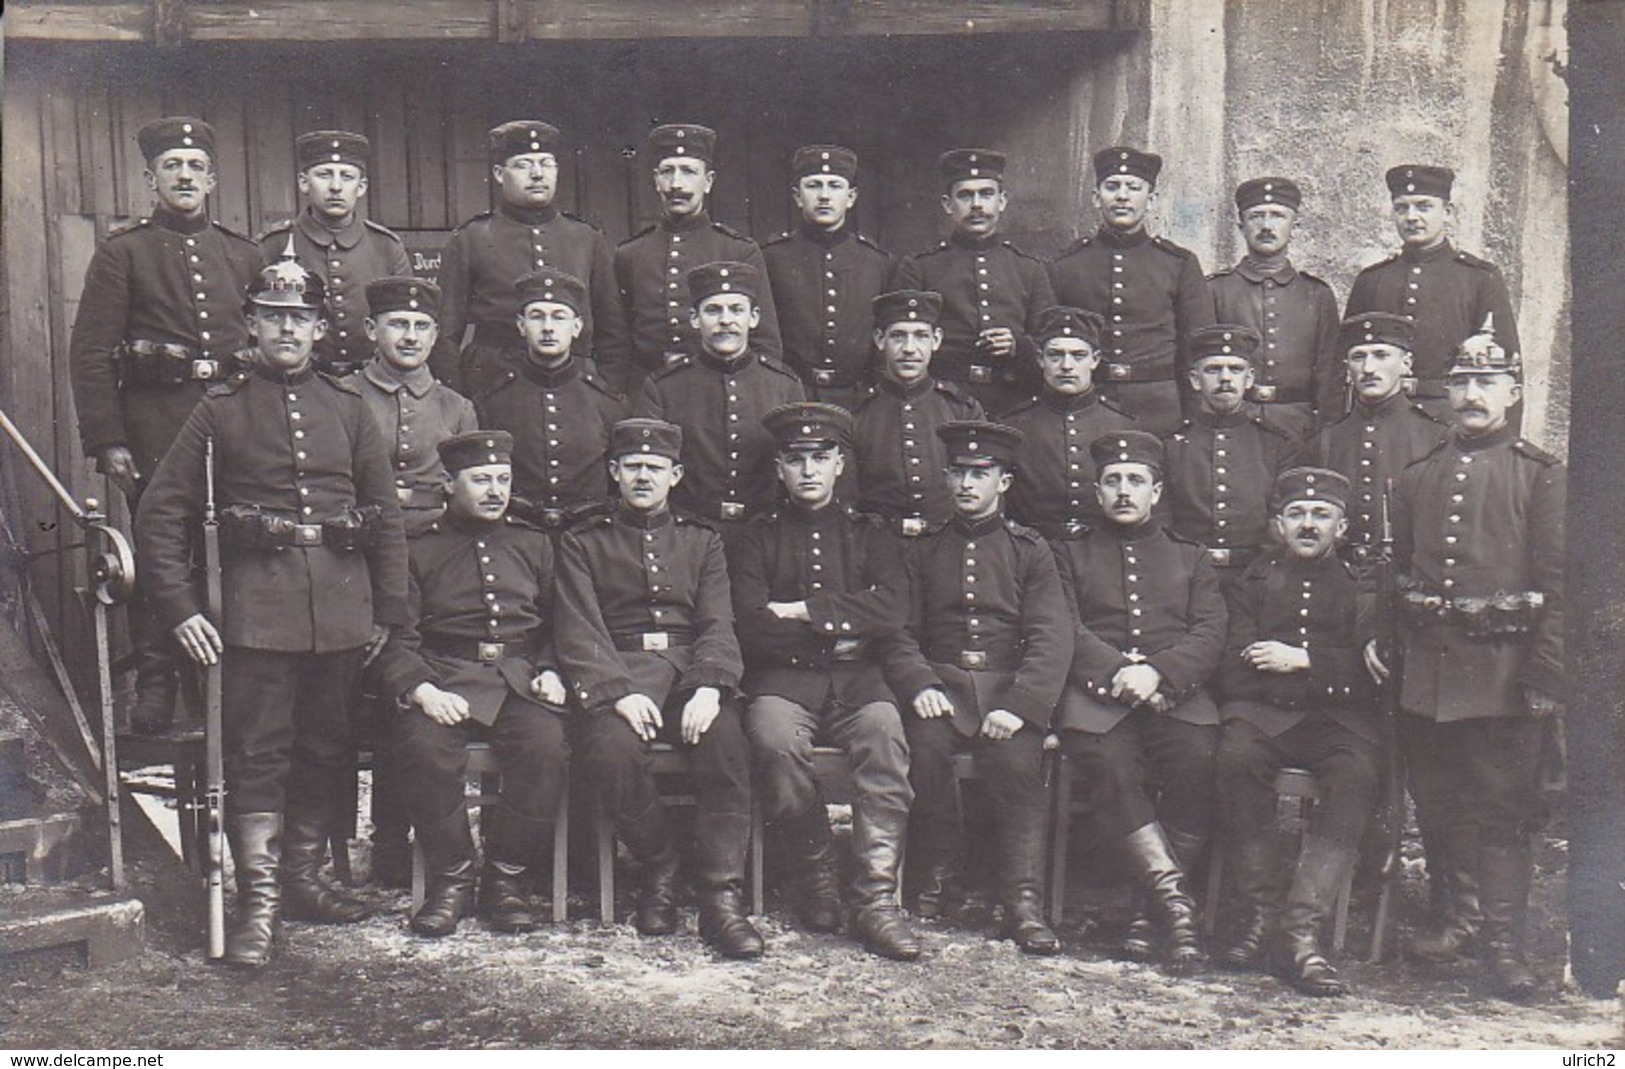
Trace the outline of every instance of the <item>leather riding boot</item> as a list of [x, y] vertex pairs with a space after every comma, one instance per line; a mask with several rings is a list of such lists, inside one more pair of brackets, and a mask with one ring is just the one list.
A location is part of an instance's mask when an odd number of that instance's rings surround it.
[[1227, 943], [1217, 956], [1217, 963], [1224, 968], [1243, 971], [1261, 971], [1265, 966], [1265, 948], [1276, 909], [1274, 892], [1277, 861], [1274, 834], [1266, 829], [1246, 835], [1234, 844], [1230, 856], [1229, 871], [1233, 873], [1238, 905], [1237, 917]]
[[1288, 894], [1274, 951], [1273, 969], [1302, 993], [1319, 997], [1336, 997], [1346, 993], [1346, 986], [1321, 950], [1320, 932], [1326, 918], [1331, 914], [1344, 881], [1354, 862], [1354, 849], [1307, 833], [1303, 839], [1297, 867]]
[[908, 818], [907, 811], [879, 808], [861, 800], [853, 808], [853, 850], [856, 867], [852, 884], [853, 907], [851, 921], [852, 930], [872, 953], [894, 960], [911, 961], [919, 959], [921, 948], [919, 940], [897, 905], [898, 874], [903, 838]]
[[1196, 966], [1201, 956], [1197, 938], [1194, 903], [1185, 888], [1185, 876], [1160, 825], [1152, 822], [1130, 833], [1124, 840], [1124, 848], [1148, 902], [1161, 922], [1164, 938], [1165, 959], [1171, 973], [1183, 973]]
[[635, 920], [636, 929], [643, 935], [670, 935], [677, 931], [679, 924], [676, 902], [677, 890], [678, 855], [672, 842], [663, 807], [657, 802], [639, 816], [624, 823], [619, 831], [629, 850], [643, 869]]
[[281, 895], [278, 876], [283, 828], [283, 814], [272, 812], [235, 814], [227, 818], [226, 829], [234, 863], [237, 888], [237, 907], [234, 924], [227, 930], [223, 963], [237, 967], [260, 968], [269, 963], [277, 933]]
[[466, 810], [459, 805], [455, 811], [428, 825], [419, 827], [418, 832], [425, 855], [427, 882], [423, 904], [411, 919], [409, 927], [414, 933], [431, 938], [445, 937], [454, 933], [461, 917], [466, 914], [474, 889], [474, 865], [475, 849]]
[[1058, 937], [1045, 922], [1041, 886], [1046, 847], [1047, 811], [1043, 806], [1017, 806], [1003, 805], [996, 808], [999, 825], [999, 853], [1004, 914], [1002, 933], [1026, 953], [1045, 956], [1057, 954], [1061, 948]]
[[530, 907], [523, 876], [543, 847], [553, 844], [554, 822], [522, 813], [509, 806], [499, 806], [496, 812], [495, 822], [486, 850], [488, 862], [482, 874], [478, 906], [479, 914], [494, 931], [515, 934], [533, 930], [541, 923]]
[[699, 909], [700, 936], [726, 958], [751, 959], [763, 955], [765, 945], [759, 933], [747, 918], [742, 899], [746, 857], [750, 840], [752, 821], [748, 814], [703, 814], [697, 826], [695, 848], [695, 872]]
[[1433, 928], [1415, 934], [1408, 945], [1411, 956], [1435, 964], [1448, 964], [1473, 953], [1477, 946], [1482, 913], [1476, 868], [1478, 855], [1476, 827], [1468, 825], [1452, 828], [1439, 834], [1442, 850], [1442, 857], [1427, 856], [1428, 867], [1439, 872], [1438, 884], [1446, 898], [1443, 912]]
[[827, 933], [839, 931], [841, 921], [841, 907], [836, 856], [826, 808], [820, 800], [814, 807], [786, 822], [786, 830], [803, 883], [798, 897], [800, 912], [804, 923], [811, 931]]
[[910, 840], [917, 844], [922, 857], [914, 911], [917, 916], [926, 919], [937, 919], [946, 915], [953, 901], [963, 898], [962, 881], [964, 859], [963, 838], [957, 821], [947, 818], [915, 816]]
[[348, 892], [330, 883], [320, 874], [334, 822], [335, 805], [332, 792], [315, 791], [303, 796], [289, 796], [284, 831], [285, 839], [281, 877], [285, 898], [284, 914], [288, 919], [327, 924], [343, 924], [359, 922], [372, 914], [372, 908]]
[[1532, 871], [1531, 858], [1527, 842], [1515, 845], [1481, 846], [1479, 850], [1479, 874], [1481, 882], [1483, 917], [1483, 957], [1498, 996], [1513, 1001], [1525, 1001], [1536, 993], [1538, 981], [1525, 956], [1525, 930]]

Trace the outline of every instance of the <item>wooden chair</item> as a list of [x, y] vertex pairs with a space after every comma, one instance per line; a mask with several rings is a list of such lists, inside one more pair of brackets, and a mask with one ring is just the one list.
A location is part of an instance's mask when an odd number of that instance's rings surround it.
[[[482, 836], [492, 807], [500, 802], [500, 763], [487, 742], [470, 742], [467, 747], [468, 760], [465, 775], [471, 781], [479, 783], [477, 792], [466, 795], [466, 808], [481, 810]], [[567, 774], [563, 787], [553, 836], [552, 917], [554, 923], [562, 923], [567, 918], [569, 814], [569, 787]], [[426, 861], [420, 840], [414, 834], [412, 864], [412, 912], [422, 907], [426, 890]]]

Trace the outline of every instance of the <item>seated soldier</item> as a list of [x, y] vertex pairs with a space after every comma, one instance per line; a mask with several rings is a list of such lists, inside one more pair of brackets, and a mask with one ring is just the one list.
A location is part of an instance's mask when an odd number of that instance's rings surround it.
[[537, 926], [521, 880], [540, 849], [551, 843], [568, 754], [564, 720], [566, 692], [551, 653], [553, 550], [546, 534], [507, 514], [511, 488], [512, 437], [503, 431], [477, 431], [448, 438], [439, 447], [449, 488], [446, 515], [410, 543], [410, 625], [394, 635], [375, 665], [385, 693], [399, 696], [396, 755], [404, 782], [409, 784], [412, 821], [430, 868], [424, 904], [411, 920], [412, 931], [431, 938], [453, 934], [475, 888], [474, 847], [464, 801], [467, 742], [488, 740], [503, 770], [503, 790], [493, 826], [485, 830], [485, 868], [480, 880], [479, 912], [497, 932], [525, 932]]
[[937, 430], [945, 445], [955, 516], [910, 544], [905, 562], [911, 588], [906, 646], [886, 669], [893, 690], [908, 699], [913, 715], [904, 717], [910, 745], [910, 778], [916, 794], [911, 835], [923, 873], [915, 911], [926, 917], [940, 916], [959, 879], [964, 840], [956, 808], [955, 755], [969, 751], [991, 794], [997, 835], [1005, 935], [1027, 954], [1056, 955], [1061, 943], [1044, 921], [1041, 881], [1046, 853], [1047, 801], [1041, 774], [1042, 745], [1064, 680], [1072, 642], [1052, 552], [1038, 533], [1004, 518], [1003, 503], [1012, 481], [1022, 434], [1011, 427], [980, 421], [951, 421]]
[[1139, 886], [1135, 912], [1122, 951], [1134, 961], [1154, 958], [1153, 938], [1160, 923], [1167, 965], [1175, 972], [1187, 970], [1200, 960], [1193, 903], [1186, 880], [1199, 864], [1206, 845], [1213, 802], [1213, 754], [1218, 734], [1218, 711], [1205, 686], [1217, 668], [1224, 641], [1225, 610], [1217, 571], [1202, 548], [1167, 529], [1155, 508], [1163, 491], [1164, 452], [1158, 438], [1139, 430], [1105, 434], [1091, 445], [1104, 524], [1055, 546], [1062, 584], [1076, 617], [1076, 650], [1057, 716], [1062, 752], [1079, 767], [1079, 781], [1088, 785], [1091, 813], [1106, 840], [1120, 840]]
[[677, 855], [650, 765], [651, 745], [660, 738], [691, 755], [696, 798], [694, 878], [698, 886], [700, 935], [727, 958], [756, 958], [764, 952], [763, 940], [744, 913], [741, 896], [752, 823], [749, 752], [736, 695], [742, 671], [721, 537], [710, 525], [668, 508], [669, 492], [683, 478], [681, 427], [658, 420], [629, 418], [612, 429], [609, 468], [621, 500], [613, 512], [582, 520], [560, 542], [558, 585], [560, 663], [586, 716], [580, 734], [584, 772], [644, 874], [635, 923], [643, 935], [666, 935], [677, 930], [676, 891]]
[[[1359, 582], [1335, 550], [1347, 526], [1348, 479], [1328, 469], [1294, 468], [1277, 477], [1272, 495], [1272, 531], [1279, 545], [1255, 560], [1225, 592], [1229, 608], [1228, 640], [1218, 679], [1223, 725], [1216, 760], [1220, 818], [1242, 907], [1240, 922], [1219, 960], [1230, 968], [1258, 969], [1266, 962], [1306, 995], [1343, 995], [1344, 985], [1320, 950], [1319, 931], [1350, 868], [1378, 791], [1380, 735], [1372, 686], [1361, 659]], [[1275, 917], [1274, 778], [1283, 767], [1305, 768], [1315, 774], [1321, 797], [1310, 817], [1282, 915]]]
[[827, 812], [812, 771], [815, 737], [849, 752], [858, 799], [853, 808], [853, 929], [868, 948], [883, 956], [913, 961], [921, 947], [894, 903], [903, 836], [913, 793], [908, 781], [908, 746], [899, 712], [880, 669], [898, 648], [906, 602], [905, 576], [897, 543], [878, 516], [852, 513], [834, 500], [852, 420], [847, 410], [828, 404], [798, 402], [773, 409], [762, 420], [779, 444], [778, 473], [787, 503], [746, 528], [729, 561], [738, 636], [746, 662], [744, 689], [750, 702], [746, 720], [767, 820], [791, 842], [803, 872], [802, 913], [811, 930], [834, 932], [841, 924], [837, 869]]

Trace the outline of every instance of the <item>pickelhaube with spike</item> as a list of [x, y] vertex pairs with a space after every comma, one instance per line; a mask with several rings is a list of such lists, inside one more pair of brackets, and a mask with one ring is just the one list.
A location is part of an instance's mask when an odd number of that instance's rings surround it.
[[305, 268], [297, 259], [291, 231], [287, 245], [278, 260], [264, 267], [259, 273], [250, 288], [246, 306], [302, 308], [320, 311], [325, 307], [326, 286], [322, 278]]

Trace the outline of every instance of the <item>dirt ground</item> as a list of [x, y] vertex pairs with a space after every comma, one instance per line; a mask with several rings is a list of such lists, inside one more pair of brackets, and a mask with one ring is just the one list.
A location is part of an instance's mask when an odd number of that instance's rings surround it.
[[[1341, 1000], [1306, 999], [1268, 977], [1209, 971], [1185, 979], [1110, 958], [1112, 939], [1124, 920], [1122, 890], [1074, 878], [1061, 957], [1033, 959], [994, 939], [992, 915], [974, 908], [956, 924], [921, 924], [927, 953], [916, 965], [878, 960], [844, 937], [806, 934], [772, 892], [763, 928], [769, 951], [759, 963], [718, 960], [697, 938], [692, 910], [681, 936], [641, 938], [627, 922], [607, 927], [597, 922], [590, 878], [579, 881], [589, 900], [571, 899], [571, 921], [523, 936], [496, 936], [467, 921], [455, 937], [432, 943], [406, 931], [407, 894], [365, 888], [378, 915], [349, 929], [288, 924], [276, 963], [260, 975], [245, 976], [205, 965], [200, 952], [201, 891], [159, 843], [135, 837], [132, 884], [147, 906], [147, 953], [132, 961], [90, 972], [69, 951], [44, 952], [0, 962], [0, 1046], [19, 1048], [1091, 1048], [1590, 1048], [1623, 1044], [1621, 1003], [1589, 999], [1562, 988], [1563, 930], [1559, 915], [1565, 843], [1548, 837], [1539, 855], [1534, 947], [1546, 988], [1531, 1006], [1514, 1006], [1491, 999], [1476, 966], [1428, 970], [1407, 963], [1363, 964], [1370, 910], [1357, 906], [1342, 966], [1356, 993]], [[1408, 862], [1404, 891], [1410, 916], [1424, 891], [1420, 861]], [[366, 870], [367, 847], [353, 848], [359, 873]], [[11, 888], [13, 903], [41, 895]]]

